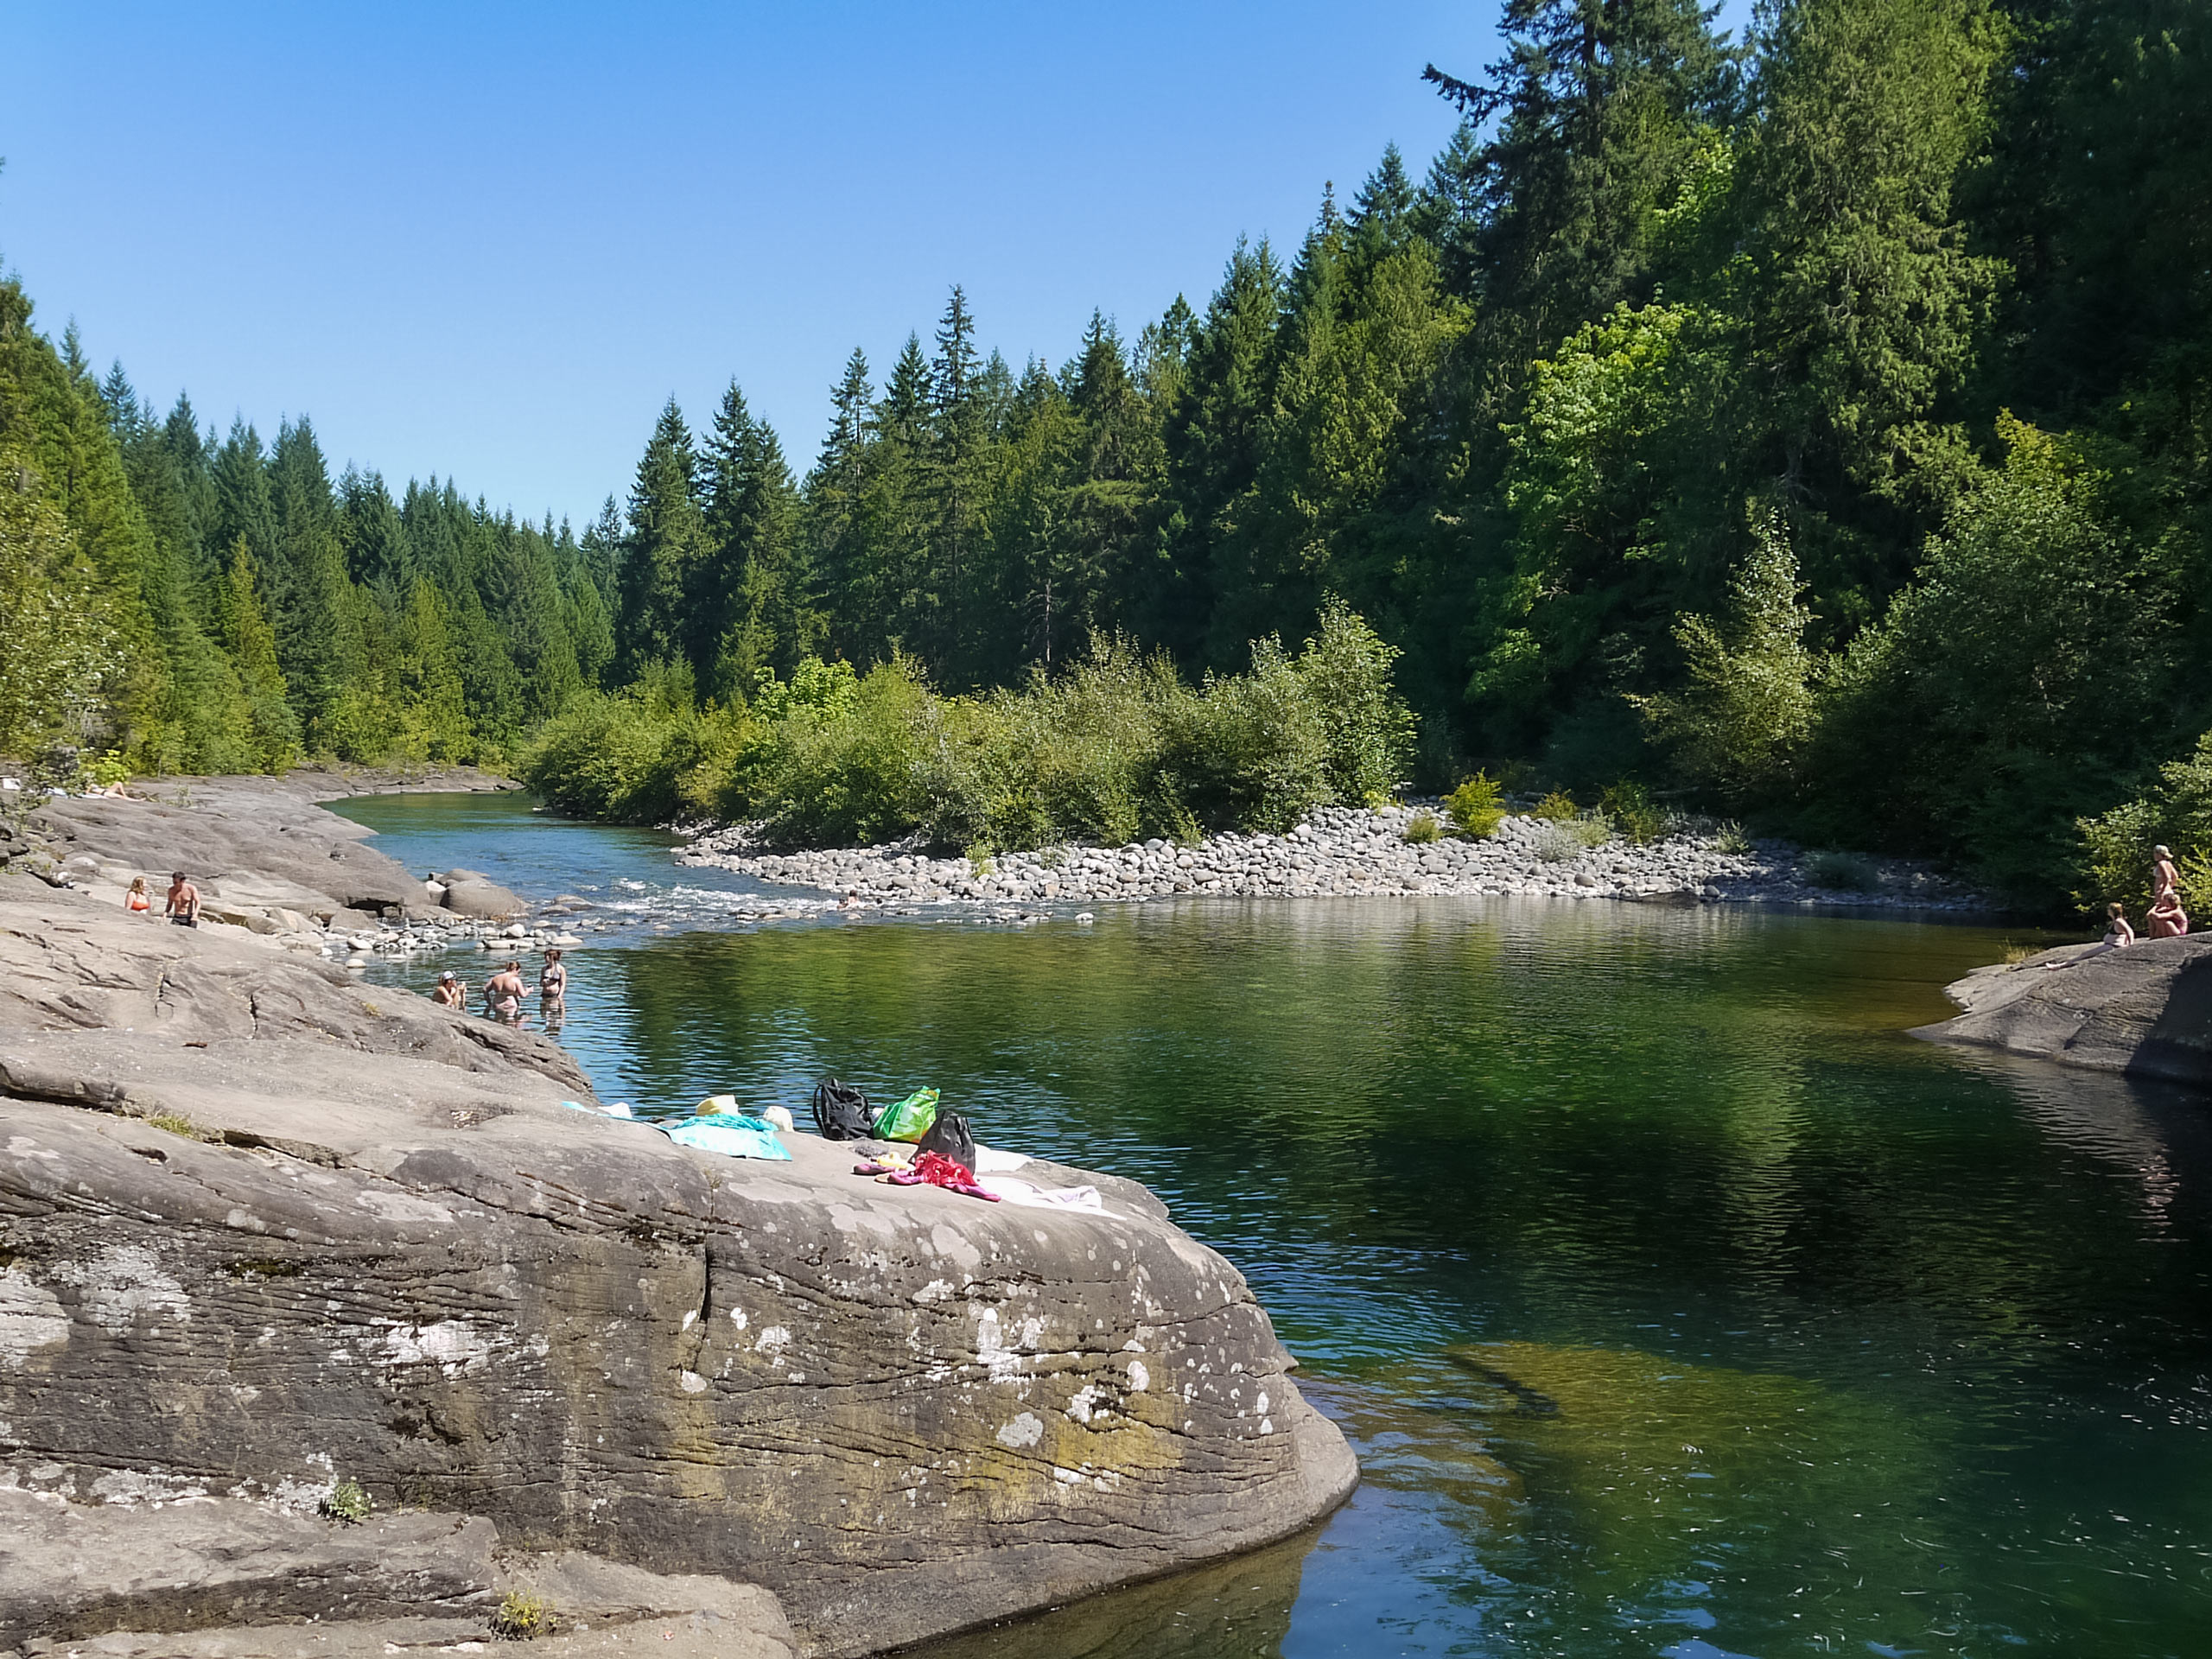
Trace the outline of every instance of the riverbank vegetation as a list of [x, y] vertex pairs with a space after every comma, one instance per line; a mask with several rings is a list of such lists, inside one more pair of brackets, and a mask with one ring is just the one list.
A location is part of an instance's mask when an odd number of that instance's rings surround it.
[[831, 427], [804, 478], [734, 384], [702, 430], [665, 409], [626, 494], [584, 530], [519, 521], [434, 480], [394, 493], [372, 473], [332, 477], [307, 421], [215, 436], [182, 399], [165, 416], [35, 331], [19, 288], [0, 291], [0, 448], [21, 502], [0, 516], [0, 586], [21, 650], [0, 672], [0, 748], [88, 743], [148, 770], [279, 766], [298, 753], [522, 763], [563, 801], [618, 816], [747, 811], [801, 839], [912, 829], [990, 846], [1268, 817], [1322, 786], [1345, 798], [1337, 700], [1305, 655], [1328, 616], [1357, 617], [1395, 652], [1393, 687], [1419, 718], [1405, 777], [1446, 791], [1479, 767], [1517, 790], [1638, 791], [1828, 846], [1936, 856], [2016, 899], [2046, 905], [2124, 885], [2144, 833], [2212, 859], [2180, 775], [2212, 721], [2212, 141], [2196, 113], [2209, 73], [2204, 10], [2183, 0], [1782, 0], [1741, 44], [1687, 0], [1509, 0], [1507, 50], [1484, 73], [1429, 74], [1465, 119], [1424, 171], [1390, 149], [1345, 204], [1330, 188], [1295, 247], [1238, 241], [1213, 294], [1126, 331], [1096, 314], [1061, 365], [984, 353], [963, 292], [879, 375], [856, 351], [836, 384]]

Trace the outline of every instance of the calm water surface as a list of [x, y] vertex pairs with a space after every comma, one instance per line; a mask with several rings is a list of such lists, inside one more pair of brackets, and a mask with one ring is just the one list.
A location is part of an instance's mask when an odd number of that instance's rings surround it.
[[[892, 1094], [933, 1083], [988, 1141], [1136, 1177], [1243, 1269], [1305, 1370], [1306, 1390], [1352, 1434], [1366, 1475], [1357, 1496], [1317, 1533], [1251, 1558], [936, 1649], [933, 1659], [1219, 1659], [1318, 1656], [2145, 1655], [2212, 1653], [2212, 1104], [2172, 1091], [1930, 1047], [1901, 1033], [1948, 1012], [1939, 986], [2002, 946], [1985, 928], [1590, 903], [1425, 899], [1156, 904], [1020, 931], [899, 919], [804, 921], [727, 931], [729, 906], [756, 884], [673, 868], [665, 836], [559, 823], [510, 798], [410, 796], [346, 804], [404, 863], [480, 868], [536, 898], [566, 891], [621, 906], [622, 929], [575, 953], [567, 1042], [608, 1097], [675, 1109], [718, 1090], [798, 1106], [825, 1071]], [[424, 987], [437, 962], [377, 972]]]

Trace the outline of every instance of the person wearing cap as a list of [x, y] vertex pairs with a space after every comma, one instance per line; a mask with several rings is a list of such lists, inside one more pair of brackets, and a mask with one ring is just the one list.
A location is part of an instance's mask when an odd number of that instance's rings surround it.
[[434, 991], [433, 999], [437, 1005], [455, 1009], [465, 1009], [467, 994], [466, 986], [453, 970], [448, 969], [442, 973], [439, 982]]

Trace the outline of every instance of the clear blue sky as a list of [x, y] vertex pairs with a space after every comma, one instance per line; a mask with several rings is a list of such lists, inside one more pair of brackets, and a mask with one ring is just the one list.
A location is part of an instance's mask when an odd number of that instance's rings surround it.
[[1132, 334], [1180, 292], [1202, 307], [1238, 233], [1295, 244], [1329, 179], [1347, 200], [1392, 139], [1417, 171], [1449, 134], [1452, 114], [1417, 78], [1427, 60], [1470, 76], [1497, 53], [1495, 0], [1367, 4], [1033, 4], [0, 6], [14, 70], [0, 117], [0, 259], [22, 276], [53, 337], [73, 315], [99, 369], [115, 358], [162, 409], [188, 389], [204, 423], [310, 415], [333, 463], [378, 467], [394, 484], [436, 471], [495, 505], [586, 521], [609, 492], [622, 497], [657, 412], [672, 392], [699, 426], [733, 375], [803, 470], [826, 427], [829, 388], [857, 344], [880, 378], [910, 328], [929, 334], [955, 281], [967, 287], [983, 349], [1063, 360], [1096, 306]]

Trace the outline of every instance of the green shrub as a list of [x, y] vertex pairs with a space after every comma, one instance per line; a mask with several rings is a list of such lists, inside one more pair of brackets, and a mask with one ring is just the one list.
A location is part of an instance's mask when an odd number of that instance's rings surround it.
[[1480, 771], [1463, 782], [1446, 800], [1446, 811], [1459, 830], [1471, 836], [1484, 838], [1495, 834], [1506, 812], [1503, 786]]
[[1740, 823], [1733, 820], [1726, 820], [1719, 824], [1713, 838], [1713, 850], [1729, 856], [1747, 856], [1754, 851], [1752, 842]]
[[1441, 839], [1443, 832], [1441, 823], [1433, 813], [1424, 810], [1415, 814], [1408, 823], [1403, 831], [1403, 841], [1414, 844], [1433, 843]]
[[550, 1634], [556, 1626], [554, 1610], [547, 1600], [533, 1593], [512, 1591], [506, 1593], [490, 1623], [493, 1635], [501, 1640], [528, 1640]]
[[1580, 816], [1580, 810], [1570, 793], [1554, 789], [1544, 796], [1532, 810], [1532, 815], [1540, 819], [1559, 822], [1571, 822]]
[[1200, 696], [1176, 697], [1164, 705], [1160, 773], [1153, 792], [1170, 791], [1205, 830], [1236, 828], [1273, 833], [1287, 832], [1315, 805], [1333, 798], [1328, 780], [1329, 749], [1325, 728], [1292, 664], [1274, 641], [1255, 643], [1252, 671], [1245, 676], [1208, 677]]
[[1879, 887], [1879, 874], [1869, 861], [1853, 853], [1827, 850], [1813, 855], [1805, 864], [1805, 878], [1815, 887], [1841, 892], [1871, 892]]
[[366, 1490], [356, 1480], [349, 1478], [338, 1480], [319, 1503], [319, 1510], [325, 1517], [346, 1524], [356, 1524], [366, 1519], [373, 1507]]
[[1624, 780], [1604, 791], [1599, 810], [1630, 841], [1640, 844], [1661, 838], [1669, 830], [1669, 814], [1653, 802], [1643, 785]]
[[1593, 809], [1572, 819], [1560, 821], [1558, 827], [1585, 849], [1600, 846], [1613, 839], [1616, 832], [1611, 820], [1603, 809]]

